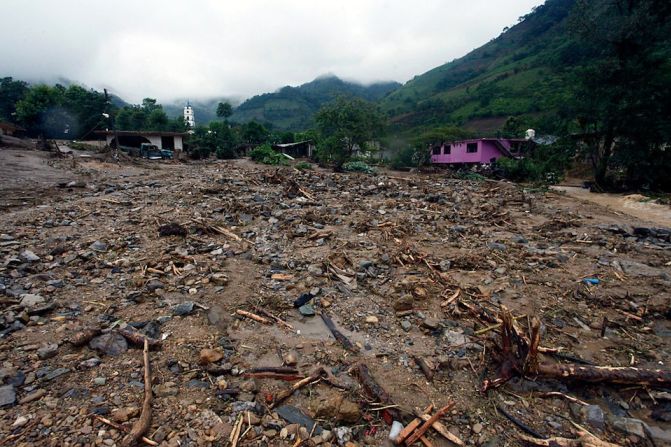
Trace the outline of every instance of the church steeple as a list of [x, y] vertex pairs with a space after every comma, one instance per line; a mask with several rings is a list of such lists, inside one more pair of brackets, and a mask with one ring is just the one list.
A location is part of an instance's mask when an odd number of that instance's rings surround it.
[[193, 128], [195, 127], [195, 117], [193, 108], [190, 104], [190, 101], [187, 100], [187, 103], [184, 109], [183, 113], [184, 117], [184, 121], [188, 127]]

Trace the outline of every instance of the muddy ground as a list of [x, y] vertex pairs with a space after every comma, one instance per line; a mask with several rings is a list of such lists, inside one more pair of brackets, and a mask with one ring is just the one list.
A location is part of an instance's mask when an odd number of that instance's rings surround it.
[[[143, 402], [143, 351], [127, 343], [118, 330], [133, 329], [161, 341], [162, 346], [149, 354], [153, 370], [152, 424], [146, 436], [166, 446], [227, 445], [236, 421], [243, 420], [239, 445], [387, 445], [389, 428], [384, 419], [393, 414], [404, 423], [412, 421], [414, 410], [456, 404], [441, 422], [466, 445], [519, 446], [521, 430], [503, 415], [503, 410], [540, 435], [576, 438], [575, 422], [602, 439], [622, 445], [671, 445], [671, 394], [666, 389], [633, 385], [586, 384], [533, 377], [516, 378], [499, 388], [480, 393], [483, 380], [497, 377], [497, 330], [481, 331], [498, 318], [503, 307], [510, 309], [523, 331], [533, 315], [543, 321], [541, 345], [562, 350], [541, 360], [547, 363], [582, 361], [603, 365], [670, 369], [671, 240], [664, 231], [635, 229], [662, 226], [555, 192], [531, 191], [507, 182], [454, 180], [446, 173], [381, 173], [376, 176], [266, 167], [243, 160], [210, 163], [142, 162], [113, 163], [102, 159], [55, 159], [38, 152], [1, 150], [0, 273], [0, 379], [0, 445], [120, 445], [124, 434], [95, 418], [94, 414], [131, 427]], [[254, 367], [295, 367], [300, 378], [322, 365], [330, 375], [299, 390], [275, 408], [269, 407], [294, 382], [254, 376]], [[355, 371], [363, 363], [392, 401], [380, 402], [363, 389]], [[285, 323], [264, 324], [237, 314], [238, 310], [276, 315]], [[326, 327], [320, 315], [327, 314], [352, 345], [348, 350]], [[294, 424], [297, 412], [318, 422], [312, 434]], [[70, 342], [87, 327], [98, 337], [80, 347]], [[433, 445], [454, 445], [431, 428], [426, 436]], [[306, 292], [314, 295], [306, 308], [296, 309], [293, 301]], [[158, 229], [171, 222], [177, 235], [161, 235]], [[427, 361], [431, 382], [417, 364]]]

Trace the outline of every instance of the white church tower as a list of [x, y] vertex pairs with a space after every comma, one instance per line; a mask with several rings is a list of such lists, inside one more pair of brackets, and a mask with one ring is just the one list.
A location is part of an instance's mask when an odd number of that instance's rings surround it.
[[184, 118], [184, 121], [188, 127], [193, 128], [195, 127], [195, 118], [193, 108], [188, 101], [187, 104], [184, 108], [183, 114]]

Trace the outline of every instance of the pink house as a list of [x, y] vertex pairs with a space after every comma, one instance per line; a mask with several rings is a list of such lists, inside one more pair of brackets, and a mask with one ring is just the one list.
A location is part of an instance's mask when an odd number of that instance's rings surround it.
[[523, 139], [482, 138], [480, 139], [473, 139], [451, 142], [446, 142], [431, 146], [431, 163], [436, 164], [483, 164], [492, 163], [502, 157], [521, 158], [531, 142]]

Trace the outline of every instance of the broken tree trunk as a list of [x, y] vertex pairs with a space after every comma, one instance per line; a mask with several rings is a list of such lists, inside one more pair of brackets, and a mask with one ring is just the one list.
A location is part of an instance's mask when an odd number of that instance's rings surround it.
[[149, 342], [145, 339], [143, 352], [144, 368], [144, 399], [140, 417], [133, 427], [130, 433], [122, 439], [121, 446], [128, 447], [134, 444], [143, 437], [144, 433], [148, 430], [151, 424], [151, 404], [152, 400], [151, 377], [151, 372], [149, 358]]
[[515, 376], [540, 377], [564, 380], [574, 380], [595, 383], [609, 383], [652, 386], [671, 386], [671, 371], [667, 370], [630, 367], [593, 366], [589, 365], [540, 363], [537, 356], [540, 351], [540, 321], [535, 317], [531, 321], [528, 338], [519, 334], [514, 325], [514, 321], [510, 312], [502, 305], [501, 350], [499, 354], [500, 366], [498, 377], [493, 380], [485, 380], [481, 389], [485, 393], [488, 389], [500, 386]]
[[[365, 391], [379, 403], [385, 405], [394, 405], [394, 404], [390, 396], [375, 380], [370, 374], [367, 366], [363, 363], [359, 363], [354, 370], [357, 377], [361, 383]], [[395, 420], [400, 421], [400, 412], [395, 408], [388, 408], [383, 411], [383, 417], [390, 426], [394, 419]]]
[[338, 330], [333, 322], [330, 317], [323, 313], [320, 316], [325, 324], [336, 340], [342, 344], [344, 348], [352, 352], [358, 352], [357, 347], [343, 334]]

